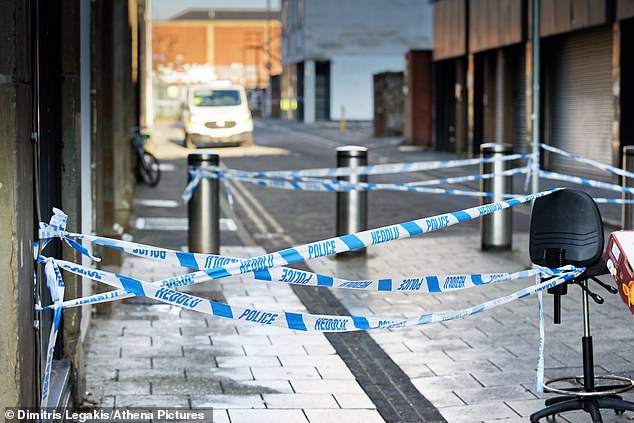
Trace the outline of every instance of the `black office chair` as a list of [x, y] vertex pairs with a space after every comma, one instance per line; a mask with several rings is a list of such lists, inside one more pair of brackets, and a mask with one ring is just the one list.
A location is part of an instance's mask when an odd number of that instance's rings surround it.
[[[578, 285], [582, 290], [582, 302], [584, 329], [582, 340], [583, 366], [583, 376], [563, 377], [550, 380], [544, 383], [544, 391], [556, 393], [564, 396], [547, 399], [545, 403], [546, 407], [530, 416], [530, 421], [534, 423], [545, 417], [572, 410], [583, 410], [590, 413], [593, 423], [603, 423], [599, 409], [614, 409], [619, 415], [626, 410], [634, 411], [634, 403], [625, 401], [617, 394], [631, 389], [634, 385], [634, 381], [628, 378], [611, 375], [594, 376], [594, 371], [592, 338], [590, 334], [590, 327], [588, 302], [591, 297], [598, 305], [604, 302], [603, 298], [588, 289], [588, 279], [592, 280], [613, 294], [618, 292], [615, 288], [598, 280], [596, 276], [607, 274], [608, 271], [602, 258], [604, 245], [603, 225], [599, 210], [592, 198], [584, 192], [570, 189], [565, 189], [535, 200], [531, 218], [529, 249], [531, 261], [536, 264], [553, 268], [570, 264], [580, 267], [586, 267], [586, 271], [575, 279], [547, 291], [554, 296], [554, 322], [558, 325], [561, 321], [561, 296], [566, 295], [569, 285]], [[595, 379], [619, 383], [615, 385], [595, 385]], [[569, 385], [560, 387], [564, 382]]]

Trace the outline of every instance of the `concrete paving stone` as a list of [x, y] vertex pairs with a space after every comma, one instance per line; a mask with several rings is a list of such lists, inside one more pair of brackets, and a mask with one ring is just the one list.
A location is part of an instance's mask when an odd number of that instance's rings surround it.
[[413, 378], [422, 378], [436, 376], [438, 375], [432, 371], [428, 366], [424, 364], [420, 364], [408, 365], [399, 364], [399, 366], [408, 377]]
[[459, 398], [452, 390], [439, 390], [427, 391], [424, 396], [437, 408], [440, 410], [443, 407], [448, 407], [461, 406], [466, 405], [464, 401]]
[[151, 382], [151, 393], [154, 395], [188, 395], [213, 394], [211, 393], [219, 394], [224, 393], [219, 381], [211, 381], [202, 379], [186, 380], [175, 379], [173, 380], [163, 380], [159, 382]]
[[187, 346], [188, 345], [211, 345], [211, 341], [209, 336], [191, 335], [185, 335], [181, 336], [152, 336], [152, 346], [160, 348], [161, 347], [171, 345]]
[[228, 411], [231, 423], [251, 423], [255, 422], [262, 423], [307, 423], [308, 421], [302, 410], [263, 409], [247, 410], [233, 409]]
[[531, 392], [520, 385], [508, 385], [504, 386], [480, 387], [476, 388], [456, 389], [454, 390], [455, 394], [468, 404], [476, 404], [494, 402], [500, 403], [498, 402], [508, 399], [532, 399], [536, 397]]
[[539, 399], [513, 400], [505, 401], [507, 405], [515, 411], [519, 415], [523, 417], [529, 417], [533, 413], [545, 407], [545, 400], [542, 398]]
[[283, 380], [306, 379], [321, 379], [320, 373], [318, 373], [316, 367], [301, 367], [255, 367], [251, 369], [256, 380]]
[[128, 380], [112, 381], [102, 381], [103, 391], [103, 396], [114, 395], [141, 395], [150, 394], [150, 384], [148, 380], [134, 380], [126, 379]]
[[312, 380], [293, 379], [290, 382], [295, 392], [308, 394], [315, 393], [321, 393], [336, 394], [340, 393], [363, 394], [364, 392], [360, 385], [355, 381], [339, 379], [319, 380]]
[[93, 343], [85, 350], [86, 358], [93, 360], [97, 357], [117, 358], [121, 357], [121, 349], [120, 345], [108, 345], [103, 342], [97, 344]]
[[519, 383], [530, 383], [535, 381], [536, 376], [536, 372], [528, 370], [529, 371], [511, 371], [487, 373], [475, 372], [471, 373], [472, 377], [476, 379], [480, 383], [485, 386], [502, 386]]
[[149, 346], [143, 348], [139, 348], [134, 346], [129, 346], [124, 344], [121, 348], [121, 357], [123, 358], [158, 357], [182, 357], [183, 353], [182, 346], [178, 345]]
[[150, 359], [152, 360], [153, 368], [160, 368], [169, 367], [177, 369], [192, 369], [209, 368], [218, 367], [213, 357], [203, 356], [194, 356], [192, 357], [157, 357]]
[[438, 362], [431, 362], [426, 365], [438, 376], [451, 375], [455, 373], [482, 372], [492, 372], [490, 373], [501, 370], [489, 361], [483, 360], [474, 360], [470, 361], [457, 361], [446, 364]]
[[272, 345], [287, 345], [291, 344], [308, 345], [324, 345], [329, 343], [325, 336], [321, 334], [317, 333], [309, 333], [311, 334], [299, 335], [270, 335], [269, 338]]
[[472, 405], [465, 406], [447, 407], [440, 408], [439, 410], [443, 417], [450, 423], [473, 423], [474, 421], [480, 421], [480, 418], [476, 418], [475, 416], [486, 416], [487, 419], [491, 420], [500, 419], [515, 418], [519, 416], [510, 408], [504, 404], [499, 402], [497, 403]]
[[221, 336], [217, 336], [211, 337], [212, 345], [216, 346], [239, 345], [249, 346], [250, 345], [272, 345], [268, 337], [263, 335], [251, 335], [247, 336], [243, 335], [225, 335]]
[[247, 335], [286, 335], [289, 333], [289, 329], [273, 326], [265, 326], [245, 325], [236, 326], [237, 334], [242, 336]]
[[328, 343], [327, 345], [304, 345], [302, 346], [305, 351], [308, 355], [317, 355], [336, 354], [336, 352], [332, 345]]
[[226, 356], [216, 356], [216, 362], [218, 363], [218, 367], [222, 368], [241, 367], [271, 367], [282, 366], [277, 357], [271, 356], [240, 356], [236, 357]]
[[349, 369], [342, 362], [342, 366], [317, 366], [317, 369], [322, 378], [327, 380], [338, 379], [355, 379], [355, 377]]
[[185, 373], [183, 369], [169, 366], [165, 367], [161, 367], [149, 369], [130, 369], [120, 370], [118, 376], [119, 381], [135, 380], [152, 381], [156, 382], [174, 380], [178, 380], [185, 381]]
[[358, 410], [344, 409], [306, 409], [305, 413], [310, 423], [330, 423], [335, 422], [358, 423], [382, 423], [385, 421], [376, 410], [356, 409]]
[[232, 345], [224, 345], [202, 346], [183, 346], [182, 350], [185, 358], [189, 358], [212, 359], [216, 356], [242, 356], [246, 354], [242, 346], [238, 345], [230, 346]]
[[345, 409], [376, 409], [375, 405], [365, 393], [361, 394], [351, 393], [338, 393], [334, 395], [335, 399], [339, 405], [340, 408]]
[[468, 360], [475, 357], [478, 358], [487, 358], [494, 361], [496, 364], [500, 361], [509, 360], [507, 361], [518, 360], [518, 357], [507, 350], [503, 348], [491, 348], [486, 351], [486, 357], [482, 357], [482, 353], [471, 348], [465, 348], [463, 349], [443, 350], [443, 352], [455, 361]]
[[244, 350], [248, 356], [279, 356], [294, 355], [305, 356], [308, 354], [306, 349], [301, 345], [289, 345], [285, 346], [277, 345], [243, 345]]
[[228, 412], [228, 410], [224, 409], [218, 409], [214, 408], [212, 413], [213, 423], [231, 423]]
[[244, 409], [265, 408], [265, 404], [260, 395], [241, 395], [219, 394], [200, 394], [191, 396], [191, 403], [193, 408], [223, 408], [231, 410], [234, 409]]
[[311, 355], [307, 357], [303, 356], [280, 356], [279, 359], [283, 366], [310, 366], [341, 367], [345, 367], [345, 364], [339, 356], [335, 355]]
[[110, 409], [114, 409], [115, 407], [115, 396], [106, 396], [108, 397], [103, 397], [97, 405], [99, 407]]
[[181, 408], [189, 408], [189, 397], [184, 395], [135, 395], [117, 394], [115, 400], [117, 408], [128, 407], [158, 407]]
[[224, 381], [225, 380], [233, 381], [252, 380], [254, 379], [252, 372], [249, 368], [206, 368], [208, 369], [200, 368], [186, 370], [187, 376], [187, 380], [197, 380], [195, 379]]
[[272, 409], [299, 409], [322, 408], [341, 408], [334, 399], [332, 395], [328, 394], [298, 394], [262, 394], [267, 408]]
[[438, 376], [415, 378], [412, 379], [412, 383], [416, 386], [419, 391], [424, 394], [429, 391], [438, 389], [451, 390], [457, 390], [467, 388], [482, 388], [481, 384], [468, 374], [461, 374], [463, 375]]
[[151, 369], [152, 363], [151, 358], [125, 358], [123, 359], [113, 360], [111, 366], [122, 371], [130, 369]]
[[458, 360], [453, 359], [442, 350], [437, 350], [424, 353], [414, 352], [394, 353], [389, 356], [397, 363], [402, 364], [412, 365], [417, 364], [422, 364], [437, 363], [441, 365], [450, 365]]
[[223, 381], [221, 382], [223, 393], [230, 394], [251, 394], [274, 393], [284, 393], [289, 394], [294, 392], [289, 381], [285, 380], [257, 380], [255, 381], [252, 380], [248, 381]]

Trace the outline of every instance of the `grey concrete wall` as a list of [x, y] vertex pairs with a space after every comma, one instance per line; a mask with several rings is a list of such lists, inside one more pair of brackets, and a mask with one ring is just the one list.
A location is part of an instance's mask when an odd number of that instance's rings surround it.
[[0, 297], [4, 303], [0, 310], [0, 406], [32, 406], [36, 404], [35, 381], [35, 339], [33, 327], [33, 262], [32, 258], [33, 224], [33, 171], [31, 131], [31, 76], [29, 56], [32, 27], [30, 20], [30, 2], [19, 0], [8, 0], [0, 3], [0, 90], [0, 197]]

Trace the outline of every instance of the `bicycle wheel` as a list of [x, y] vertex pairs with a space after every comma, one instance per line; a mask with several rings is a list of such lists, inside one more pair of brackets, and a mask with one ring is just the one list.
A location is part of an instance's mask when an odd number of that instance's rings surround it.
[[160, 170], [158, 161], [152, 154], [148, 152], [144, 152], [143, 157], [142, 163], [139, 163], [139, 172], [142, 179], [145, 183], [151, 186], [157, 185], [160, 179]]

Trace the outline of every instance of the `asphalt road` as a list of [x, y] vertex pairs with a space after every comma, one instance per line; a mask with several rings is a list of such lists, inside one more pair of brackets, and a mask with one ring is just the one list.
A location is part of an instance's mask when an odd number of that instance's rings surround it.
[[[335, 235], [335, 193], [292, 191], [261, 187], [253, 184], [232, 182], [232, 186], [237, 198], [241, 198], [252, 208], [258, 208], [255, 202], [261, 205], [258, 216], [249, 215], [237, 200], [237, 212], [256, 238], [280, 237], [289, 236], [296, 244], [313, 241]], [[258, 122], [254, 138], [257, 145], [286, 150], [287, 154], [259, 156], [255, 157], [248, 155], [222, 158], [223, 165], [231, 168], [249, 170], [269, 170], [298, 169], [335, 166], [336, 155], [335, 148], [343, 143], [332, 139], [332, 131], [325, 130], [323, 136], [316, 129], [306, 132], [287, 128], [280, 123]], [[481, 204], [479, 198], [402, 192], [374, 191], [369, 193], [369, 205], [368, 222], [370, 228], [393, 224], [428, 216], [459, 210]], [[364, 138], [361, 134], [359, 144], [370, 144], [369, 163], [433, 160], [443, 160], [456, 157], [447, 154], [413, 149], [403, 149], [393, 145], [393, 139], [378, 139]], [[451, 169], [440, 171], [370, 176], [370, 182], [400, 183], [451, 176], [475, 174], [480, 172], [476, 165], [467, 168]], [[514, 212], [514, 231], [528, 231], [528, 208]], [[475, 221], [444, 230], [442, 236], [457, 236], [468, 227], [477, 227], [479, 222]], [[459, 186], [463, 188], [477, 189], [477, 184]], [[254, 224], [253, 219], [261, 219], [261, 225]], [[267, 214], [280, 225], [272, 223]], [[284, 235], [279, 234], [280, 227], [284, 230]]]

